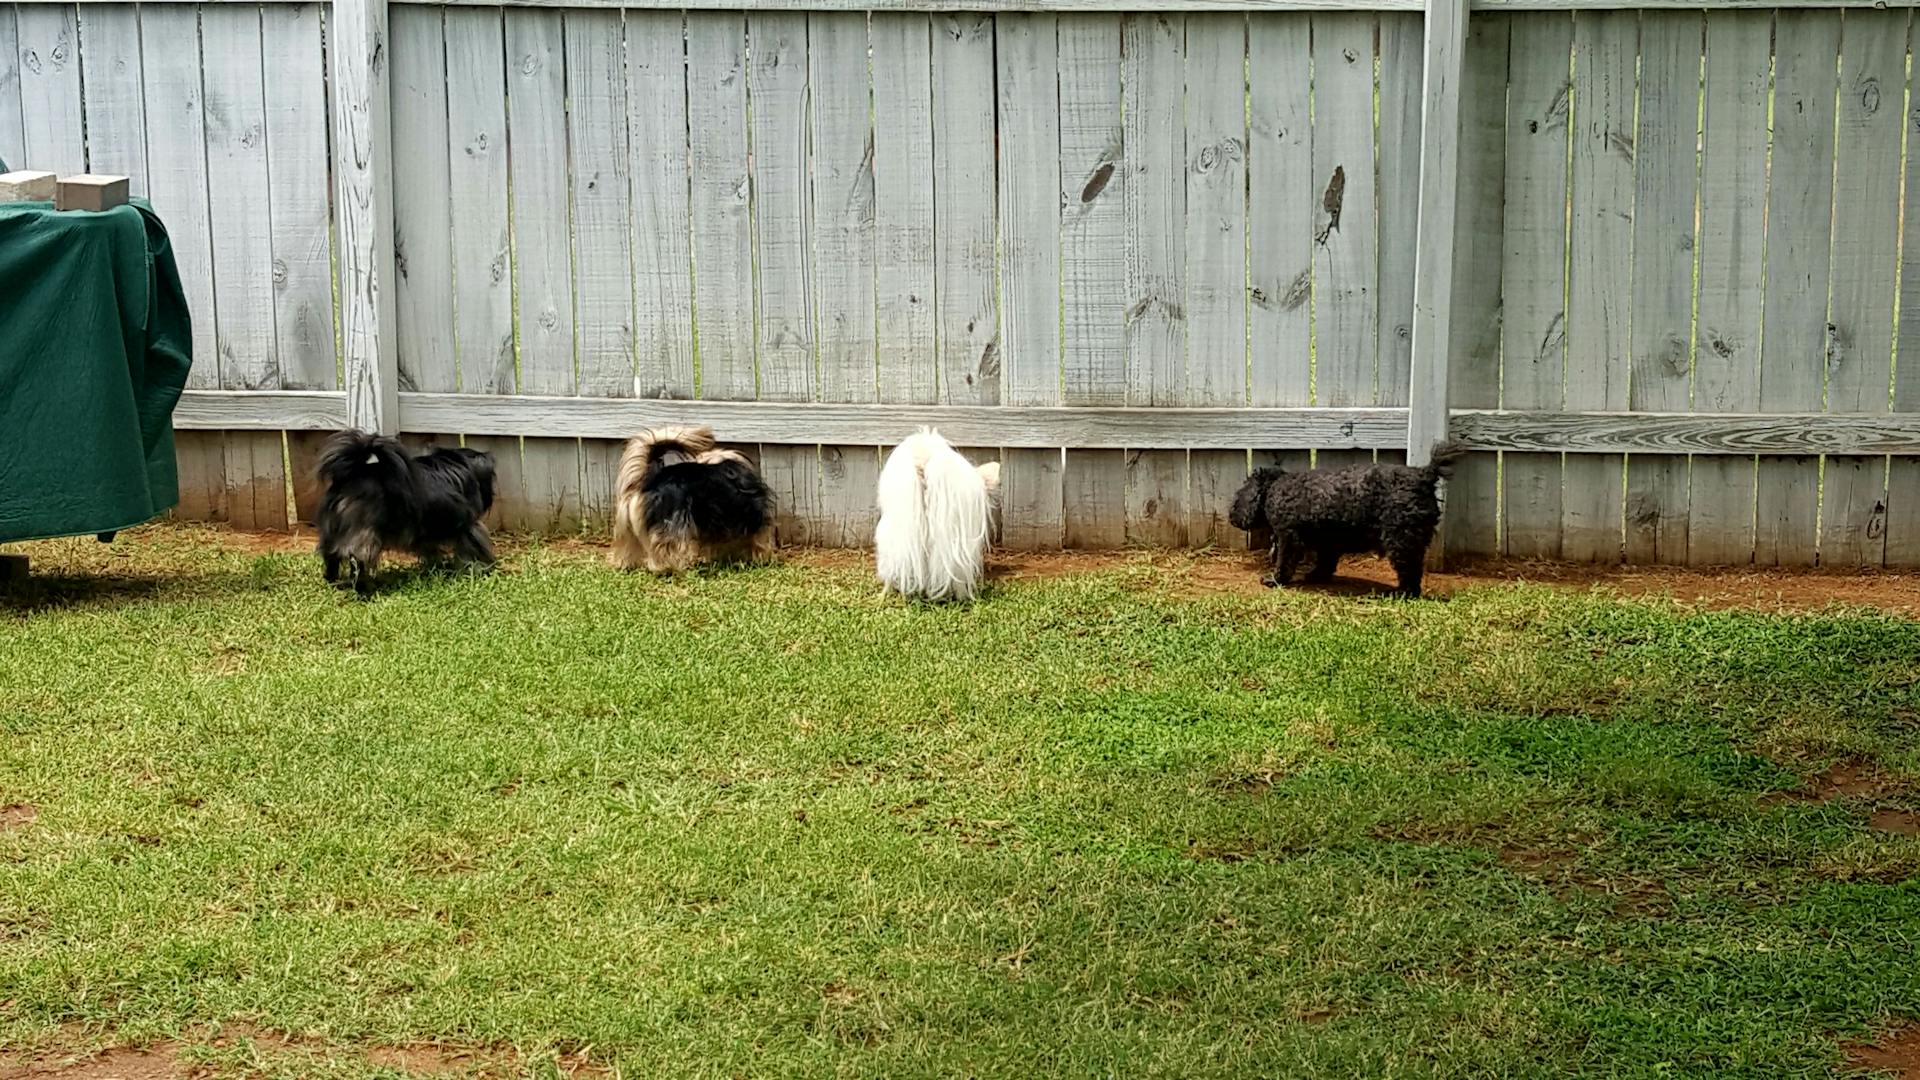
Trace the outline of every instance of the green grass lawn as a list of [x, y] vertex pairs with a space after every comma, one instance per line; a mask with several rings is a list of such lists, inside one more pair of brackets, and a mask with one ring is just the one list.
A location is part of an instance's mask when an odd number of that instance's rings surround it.
[[[1108, 572], [1000, 584], [973, 607], [914, 606], [882, 597], [866, 569], [784, 566], [663, 581], [608, 572], [590, 550], [520, 549], [492, 579], [414, 579], [370, 604], [326, 589], [310, 555], [247, 553], [209, 533], [157, 528], [120, 539], [34, 546], [36, 580], [0, 602], [0, 806], [20, 804], [0, 826], [0, 1044], [33, 1053], [177, 1037], [217, 1074], [396, 1075], [353, 1055], [257, 1056], [195, 1045], [221, 1022], [295, 1034], [329, 1048], [444, 1042], [503, 1049], [535, 1071], [579, 1053], [626, 1076], [1817, 1076], [1841, 1065], [1841, 1046], [1920, 1013], [1920, 839], [1869, 826], [1875, 812], [1919, 808], [1920, 622], [1852, 610], [1800, 616], [1698, 612], [1677, 604], [1518, 586], [1472, 589], [1444, 602], [1369, 601], [1299, 592], [1195, 596], [1179, 556], [1116, 555]], [[1788, 795], [1842, 760], [1870, 778], [1826, 802]]]

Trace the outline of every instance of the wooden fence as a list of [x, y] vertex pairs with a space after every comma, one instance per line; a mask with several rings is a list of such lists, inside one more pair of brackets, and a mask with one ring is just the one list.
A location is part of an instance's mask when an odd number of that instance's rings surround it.
[[1549, 0], [1318, 2], [1217, 0], [1119, 12], [1067, 0], [836, 5], [829, 0], [721, 0], [742, 11], [585, 3], [494, 6], [337, 0], [331, 5], [159, 2], [0, 5], [0, 157], [20, 167], [126, 172], [169, 222], [196, 318], [194, 388], [179, 410], [184, 515], [273, 528], [311, 507], [305, 476], [320, 431], [348, 423], [489, 447], [502, 461], [501, 525], [531, 530], [604, 528], [618, 437], [651, 423], [701, 419], [754, 452], [781, 499], [785, 543], [865, 544], [882, 448], [922, 422], [1005, 464], [1004, 541], [1026, 547], [1237, 542], [1222, 511], [1251, 460], [1333, 463], [1426, 454], [1444, 431], [1477, 448], [1448, 491], [1450, 551], [1607, 561], [1920, 566], [1920, 238], [1901, 240], [1920, 174], [1910, 169], [1909, 8], [1575, 5]]

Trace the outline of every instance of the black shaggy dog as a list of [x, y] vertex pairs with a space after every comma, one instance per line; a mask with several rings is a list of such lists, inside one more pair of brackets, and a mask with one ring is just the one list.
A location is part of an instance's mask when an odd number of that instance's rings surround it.
[[343, 563], [349, 564], [358, 594], [369, 596], [381, 557], [388, 548], [411, 551], [427, 562], [437, 561], [449, 545], [462, 566], [491, 567], [496, 557], [481, 519], [493, 504], [494, 462], [490, 454], [470, 449], [436, 447], [414, 455], [393, 438], [347, 430], [330, 437], [320, 457], [317, 471], [325, 490], [316, 521], [327, 582], [340, 582]]
[[1234, 527], [1251, 532], [1264, 524], [1272, 531], [1272, 574], [1264, 583], [1275, 587], [1289, 584], [1301, 560], [1311, 552], [1316, 559], [1306, 581], [1320, 583], [1331, 580], [1342, 555], [1374, 552], [1387, 556], [1399, 579], [1395, 595], [1420, 596], [1425, 555], [1441, 517], [1435, 486], [1465, 451], [1450, 445], [1437, 449], [1430, 464], [1422, 468], [1380, 463], [1289, 474], [1276, 467], [1256, 468], [1235, 496], [1227, 518]]

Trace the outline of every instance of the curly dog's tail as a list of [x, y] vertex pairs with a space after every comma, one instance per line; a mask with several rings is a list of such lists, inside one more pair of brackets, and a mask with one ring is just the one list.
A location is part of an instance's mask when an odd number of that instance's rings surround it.
[[1466, 455], [1468, 449], [1456, 442], [1448, 442], [1434, 449], [1429, 462], [1423, 470], [1428, 479], [1436, 481], [1450, 475], [1453, 467]]

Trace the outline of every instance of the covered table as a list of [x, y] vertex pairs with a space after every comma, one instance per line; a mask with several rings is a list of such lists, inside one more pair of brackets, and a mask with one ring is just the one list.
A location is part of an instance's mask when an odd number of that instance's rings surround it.
[[0, 204], [0, 542], [70, 535], [108, 533], [152, 519], [178, 502], [178, 488], [171, 420], [191, 363], [190, 319], [166, 229], [146, 204], [137, 203], [101, 213], [55, 212], [48, 203]]

